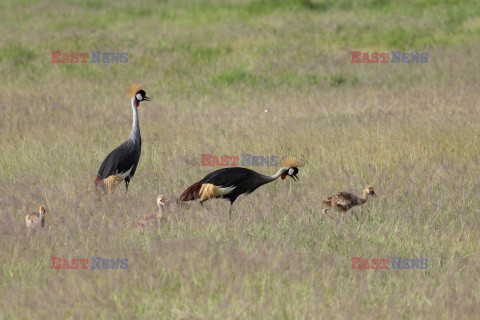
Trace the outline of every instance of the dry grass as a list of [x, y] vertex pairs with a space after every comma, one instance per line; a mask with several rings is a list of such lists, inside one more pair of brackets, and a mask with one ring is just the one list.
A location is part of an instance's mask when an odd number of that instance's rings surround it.
[[[348, 49], [371, 51], [374, 36], [355, 39], [351, 20], [364, 27], [390, 13], [390, 6], [376, 10], [373, 6], [360, 12], [331, 4], [324, 9], [319, 2], [286, 2], [285, 6], [237, 1], [215, 5], [200, 0], [190, 7], [183, 3], [170, 2], [132, 7], [125, 1], [111, 7], [92, 1], [61, 4], [54, 18], [46, 2], [15, 7], [6, 1], [0, 17], [5, 24], [23, 15], [26, 22], [16, 29], [11, 24], [1, 36], [4, 43], [0, 49], [0, 209], [0, 318], [129, 318], [200, 319], [427, 318], [434, 319], [473, 318], [480, 313], [479, 165], [480, 108], [478, 46], [469, 40], [478, 37], [478, 21], [451, 4], [453, 34], [438, 30], [437, 43], [421, 48], [409, 31], [417, 30], [422, 38], [434, 23], [430, 15], [400, 20], [406, 33], [391, 44], [379, 34], [380, 51], [390, 51], [394, 45], [406, 51], [428, 50], [430, 63], [419, 65], [351, 65]], [[244, 152], [259, 155], [303, 154], [308, 163], [299, 170], [300, 183], [281, 179], [237, 200], [232, 221], [228, 221], [228, 201], [208, 201], [206, 212], [197, 203], [172, 203], [166, 210], [170, 217], [157, 228], [141, 234], [133, 229], [140, 216], [155, 209], [154, 200], [161, 193], [174, 200], [189, 185], [215, 169], [201, 166], [201, 153], [240, 155]], [[122, 91], [130, 81], [141, 81], [152, 102], [141, 104], [140, 114], [143, 148], [139, 166], [126, 195], [121, 184], [114, 195], [97, 200], [89, 194], [98, 168], [105, 155], [127, 137], [131, 126], [131, 108]], [[339, 190], [358, 192], [367, 184], [374, 185], [378, 197], [354, 210], [362, 215], [360, 223], [353, 219], [338, 225], [321, 215], [321, 199]], [[50, 63], [50, 50], [86, 52], [94, 50], [129, 52], [128, 65], [55, 65]], [[129, 258], [128, 270], [51, 270], [51, 257], [88, 258]], [[427, 270], [350, 270], [352, 256], [368, 258], [429, 258]], [[30, 238], [25, 238], [24, 217], [41, 203], [48, 207], [45, 229]], [[342, 26], [329, 30], [328, 19], [338, 24], [342, 17], [352, 17]], [[444, 5], [431, 10], [444, 21]], [[273, 174], [277, 168], [256, 167], [262, 173]]]

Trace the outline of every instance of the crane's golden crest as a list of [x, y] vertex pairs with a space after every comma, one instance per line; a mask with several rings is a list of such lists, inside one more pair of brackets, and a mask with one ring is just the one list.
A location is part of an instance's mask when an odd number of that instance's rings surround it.
[[136, 82], [133, 83], [132, 82], [126, 90], [126, 94], [128, 98], [134, 98], [137, 92], [141, 90], [143, 84]]
[[282, 159], [280, 163], [282, 167], [287, 168], [297, 167], [301, 167], [304, 165], [304, 161], [292, 156], [287, 156]]

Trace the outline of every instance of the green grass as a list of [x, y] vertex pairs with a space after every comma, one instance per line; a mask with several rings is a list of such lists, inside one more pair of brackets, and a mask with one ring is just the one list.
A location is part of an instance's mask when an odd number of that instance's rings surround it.
[[[275, 319], [383, 318], [414, 319], [475, 319], [480, 307], [479, 199], [478, 192], [480, 129], [478, 39], [480, 32], [478, 1], [147, 1], [137, 5], [126, 1], [4, 1], [0, 5], [0, 146], [0, 319], [50, 318]], [[228, 220], [228, 203], [220, 199], [207, 202], [208, 212], [195, 203], [170, 203], [168, 220], [144, 234], [132, 230], [140, 216], [155, 209], [155, 198], [159, 193], [176, 200], [186, 187], [217, 168], [200, 166], [203, 152], [218, 155], [304, 155], [308, 164], [299, 171], [300, 182], [278, 180], [235, 202], [233, 220]], [[126, 195], [121, 187], [114, 195], [97, 200], [90, 194], [93, 181], [103, 158], [127, 137], [131, 124], [131, 108], [122, 91], [133, 80], [141, 81], [152, 101], [139, 107], [143, 146], [139, 167]], [[338, 224], [321, 215], [321, 200], [340, 190], [359, 192], [371, 183], [379, 196], [354, 211], [362, 217]], [[51, 257], [87, 258], [129, 258], [128, 270], [51, 270]], [[352, 64], [350, 50], [369, 52], [429, 52], [428, 64]], [[397, 257], [429, 259], [427, 270], [350, 270], [354, 255], [369, 259]], [[128, 52], [127, 64], [51, 64], [51, 51], [70, 52]], [[43, 203], [48, 207], [46, 228], [32, 237], [25, 237], [24, 216]], [[259, 172], [272, 175], [278, 168], [254, 167]]]

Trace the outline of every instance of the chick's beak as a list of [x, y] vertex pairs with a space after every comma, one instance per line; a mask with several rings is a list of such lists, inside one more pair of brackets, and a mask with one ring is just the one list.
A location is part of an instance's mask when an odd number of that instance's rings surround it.
[[376, 195], [374, 191], [372, 191], [371, 195], [374, 197], [376, 197]]

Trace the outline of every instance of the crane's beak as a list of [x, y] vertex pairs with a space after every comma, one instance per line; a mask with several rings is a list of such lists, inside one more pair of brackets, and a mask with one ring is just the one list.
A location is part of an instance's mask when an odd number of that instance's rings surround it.
[[143, 101], [150, 101], [150, 98], [146, 96], [143, 98]]
[[299, 181], [299, 179], [297, 175], [295, 174], [293, 175], [292, 176], [293, 180], [295, 181]]

